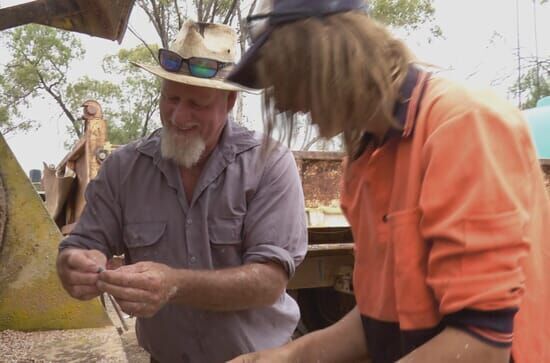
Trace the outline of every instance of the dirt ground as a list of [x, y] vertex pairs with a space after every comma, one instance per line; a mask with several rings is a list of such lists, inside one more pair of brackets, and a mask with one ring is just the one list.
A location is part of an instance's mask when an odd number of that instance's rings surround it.
[[122, 328], [122, 324], [111, 304], [107, 301], [106, 310], [114, 326], [97, 329], [83, 329], [73, 330], [33, 332], [29, 333], [8, 330], [0, 332], [0, 363], [28, 363], [73, 362], [86, 363], [90, 362], [121, 363], [149, 363], [149, 356], [137, 343], [134, 327], [136, 319], [127, 317], [124, 321], [128, 327], [127, 331]]

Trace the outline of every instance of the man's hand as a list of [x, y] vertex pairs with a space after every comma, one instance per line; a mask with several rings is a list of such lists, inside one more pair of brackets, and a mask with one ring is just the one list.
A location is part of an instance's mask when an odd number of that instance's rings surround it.
[[281, 347], [242, 355], [233, 359], [226, 363], [292, 363], [297, 361], [295, 358], [294, 361], [287, 346], [283, 346]]
[[152, 262], [140, 262], [132, 265], [123, 266], [115, 270], [110, 270], [104, 271], [99, 274], [99, 280], [96, 285], [100, 291], [108, 293], [114, 296], [123, 311], [128, 314], [139, 317], [152, 317], [176, 294], [177, 290], [175, 275], [175, 270], [166, 265]]
[[96, 285], [98, 280], [98, 272], [100, 268], [105, 268], [107, 260], [106, 256], [101, 252], [97, 250], [89, 250], [70, 248], [60, 252], [57, 259], [57, 272], [63, 286], [68, 293], [73, 297], [80, 300], [89, 300], [101, 294]]

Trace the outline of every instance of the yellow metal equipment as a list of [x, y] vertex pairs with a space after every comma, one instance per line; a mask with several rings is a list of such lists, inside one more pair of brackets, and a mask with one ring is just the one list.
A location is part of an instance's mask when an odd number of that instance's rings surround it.
[[70, 297], [63, 289], [57, 277], [55, 265], [58, 245], [62, 235], [48, 213], [42, 201], [3, 138], [0, 134], [0, 330], [10, 329], [24, 331], [103, 327], [111, 324], [110, 320], [97, 299], [87, 302], [80, 302]]

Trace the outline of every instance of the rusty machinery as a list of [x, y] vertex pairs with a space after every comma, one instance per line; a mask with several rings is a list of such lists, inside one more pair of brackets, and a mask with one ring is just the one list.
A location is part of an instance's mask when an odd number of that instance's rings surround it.
[[78, 32], [121, 42], [125, 32], [130, 14], [135, 0], [37, 0], [19, 5], [0, 9], [0, 31], [21, 25], [33, 23], [55, 27], [61, 29]]

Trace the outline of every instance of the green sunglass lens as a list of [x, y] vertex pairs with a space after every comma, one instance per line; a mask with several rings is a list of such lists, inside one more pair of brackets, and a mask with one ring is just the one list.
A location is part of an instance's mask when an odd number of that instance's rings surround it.
[[210, 78], [216, 75], [217, 71], [217, 62], [213, 60], [196, 58], [189, 59], [189, 65], [190, 71], [193, 76], [204, 78]]

